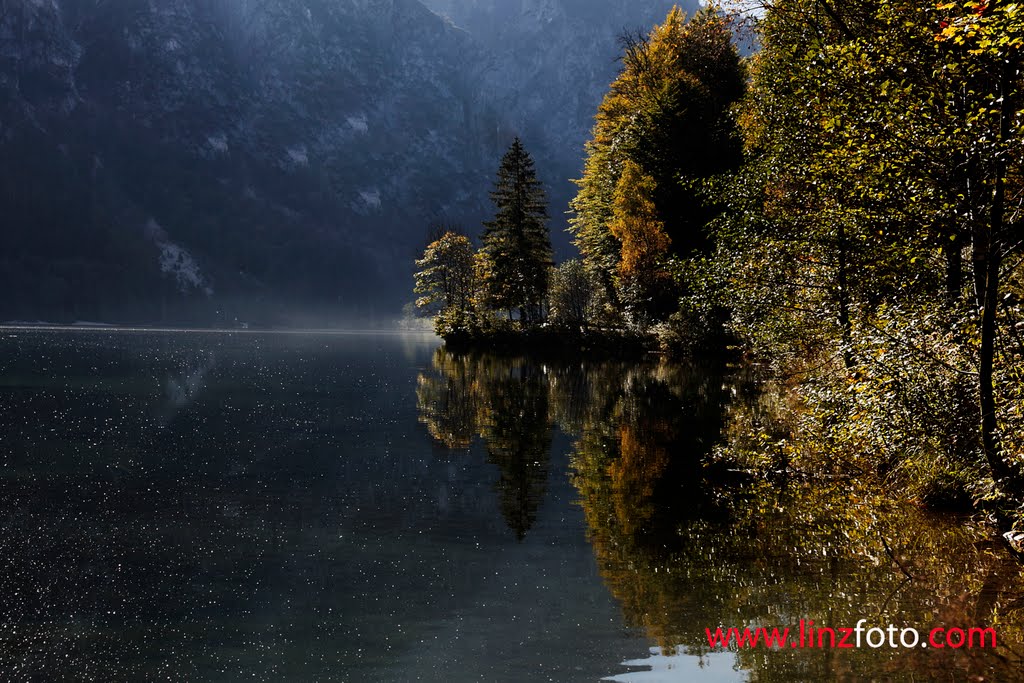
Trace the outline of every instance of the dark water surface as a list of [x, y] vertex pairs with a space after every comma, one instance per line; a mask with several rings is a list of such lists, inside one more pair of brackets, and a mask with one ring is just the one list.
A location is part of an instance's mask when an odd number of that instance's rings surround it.
[[[1024, 597], [1020, 567], [967, 521], [939, 518], [837, 485], [770, 487], [728, 471], [712, 455], [736, 402], [729, 384], [713, 373], [655, 364], [559, 363], [448, 353], [432, 337], [415, 335], [195, 333], [0, 329], [0, 681], [565, 681], [1024, 680], [1020, 647]], [[994, 626], [1001, 638], [996, 649], [798, 649], [709, 652], [705, 627], [791, 626], [805, 618], [827, 626], [853, 626], [861, 618], [882, 626]]]

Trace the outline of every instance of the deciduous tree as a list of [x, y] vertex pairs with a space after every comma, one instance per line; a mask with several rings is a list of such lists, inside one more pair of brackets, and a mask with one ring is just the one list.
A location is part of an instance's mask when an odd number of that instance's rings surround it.
[[669, 276], [664, 267], [671, 240], [664, 231], [664, 222], [659, 219], [653, 200], [656, 189], [655, 179], [644, 173], [638, 164], [627, 158], [617, 185], [613, 203], [613, 217], [608, 229], [621, 245], [621, 256], [617, 270], [617, 275], [621, 301], [633, 319], [659, 316], [672, 310], [664, 302]]
[[468, 321], [474, 306], [477, 287], [476, 264], [473, 246], [467, 237], [451, 232], [447, 232], [438, 239], [427, 246], [421, 259], [416, 260], [415, 292], [421, 296], [415, 301], [418, 308], [437, 314], [439, 320], [455, 319]]
[[665, 252], [662, 248], [641, 251], [623, 243], [611, 226], [617, 224], [620, 234], [628, 221], [622, 201], [616, 210], [616, 192], [627, 167], [650, 179], [644, 186], [648, 201], [638, 207], [647, 213], [641, 221], [652, 227], [652, 219], [662, 224], [657, 231], [669, 237], [670, 253], [686, 258], [708, 248], [704, 224], [719, 210], [697, 187], [702, 179], [735, 169], [743, 158], [730, 107], [744, 92], [744, 70], [725, 21], [712, 7], [701, 10], [688, 23], [677, 6], [648, 36], [623, 36], [623, 68], [599, 108], [592, 138], [586, 145], [587, 157], [578, 192], [571, 206], [574, 213], [569, 226], [588, 265], [603, 275], [604, 285], [613, 299], [620, 293], [615, 286], [623, 258], [630, 260], [625, 270], [654, 269], [654, 264], [640, 267], [637, 258], [661, 259]]
[[[859, 393], [879, 392], [878, 406], [900, 405], [912, 419], [927, 420], [941, 410], [921, 411], [909, 378], [930, 373], [950, 376], [936, 385], [973, 384], [976, 400], [961, 413], [975, 416], [976, 430], [947, 444], [950, 455], [984, 463], [1003, 491], [1018, 488], [1016, 466], [1007, 455], [997, 420], [1000, 401], [995, 384], [1001, 290], [1010, 254], [1019, 249], [1021, 160], [1024, 156], [1024, 118], [1019, 114], [1024, 20], [1018, 4], [972, 0], [923, 4], [909, 0], [836, 1], [828, 0], [780, 0], [768, 4], [758, 27], [763, 48], [752, 64], [752, 87], [742, 118], [748, 141], [748, 161], [731, 189], [732, 206], [724, 229], [718, 233], [722, 281], [733, 312], [733, 329], [776, 358], [818, 358], [834, 349]], [[964, 251], [969, 247], [973, 297], [964, 298]], [[872, 411], [857, 410], [858, 420], [874, 419]], [[952, 402], [965, 392], [951, 392], [941, 401]]]

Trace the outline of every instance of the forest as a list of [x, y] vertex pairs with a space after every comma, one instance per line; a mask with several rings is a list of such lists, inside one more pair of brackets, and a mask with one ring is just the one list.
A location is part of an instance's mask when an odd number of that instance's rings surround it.
[[[1024, 274], [1021, 241], [1024, 206], [1024, 103], [1020, 99], [1024, 58], [1024, 6], [995, 0], [920, 3], [909, 0], [777, 0], [750, 14], [707, 6], [688, 19], [677, 7], [651, 32], [621, 35], [621, 70], [598, 109], [569, 223], [580, 258], [554, 265], [546, 223], [549, 210], [524, 143], [517, 139], [502, 160], [494, 190], [495, 218], [484, 226], [479, 248], [461, 231], [441, 231], [417, 262], [418, 307], [434, 316], [435, 330], [451, 344], [490, 345], [553, 339], [570, 347], [623, 346], [688, 358], [727, 354], [759, 381], [759, 398], [733, 410], [727, 425], [728, 453], [745, 468], [776, 476], [863, 480], [935, 509], [981, 509], [1015, 541], [1024, 527], [1024, 391], [1019, 364], [1024, 347]], [[748, 57], [736, 45], [756, 45]]]

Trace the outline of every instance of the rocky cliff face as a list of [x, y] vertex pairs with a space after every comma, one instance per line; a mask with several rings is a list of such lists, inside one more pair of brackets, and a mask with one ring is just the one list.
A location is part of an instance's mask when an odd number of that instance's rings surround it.
[[560, 218], [597, 102], [614, 73], [615, 34], [625, 26], [648, 26], [668, 11], [664, 2], [640, 9], [567, 0], [431, 0], [431, 11], [415, 0], [3, 0], [0, 7], [0, 287], [8, 294], [0, 304], [0, 318], [90, 319], [230, 323], [236, 318], [312, 324], [338, 323], [342, 314], [385, 317], [409, 296], [411, 260], [421, 248], [430, 221], [461, 222], [472, 231], [489, 210], [486, 193], [501, 154], [514, 133], [524, 137], [553, 193], [552, 215]]

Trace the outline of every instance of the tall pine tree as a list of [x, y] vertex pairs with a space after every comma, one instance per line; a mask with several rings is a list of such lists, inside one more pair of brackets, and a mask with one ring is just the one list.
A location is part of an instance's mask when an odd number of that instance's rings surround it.
[[491, 198], [497, 208], [494, 220], [484, 223], [482, 252], [485, 260], [485, 285], [490, 305], [497, 310], [518, 311], [521, 320], [532, 323], [542, 317], [542, 305], [547, 289], [550, 267], [554, 261], [547, 222], [546, 195], [536, 176], [533, 160], [517, 136], [502, 159]]

